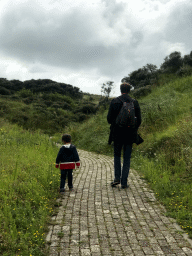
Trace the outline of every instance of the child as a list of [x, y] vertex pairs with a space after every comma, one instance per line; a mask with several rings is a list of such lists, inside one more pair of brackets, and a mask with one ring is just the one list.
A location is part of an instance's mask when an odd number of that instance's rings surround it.
[[61, 176], [60, 187], [60, 193], [64, 192], [65, 190], [65, 182], [67, 174], [68, 174], [68, 184], [69, 190], [73, 190], [73, 185], [72, 181], [73, 179], [73, 175], [72, 173], [74, 168], [80, 166], [80, 161], [79, 156], [77, 150], [75, 146], [71, 144], [71, 135], [67, 134], [64, 134], [62, 137], [62, 141], [64, 145], [60, 148], [59, 152], [56, 159], [56, 166], [54, 167], [58, 168], [60, 163]]

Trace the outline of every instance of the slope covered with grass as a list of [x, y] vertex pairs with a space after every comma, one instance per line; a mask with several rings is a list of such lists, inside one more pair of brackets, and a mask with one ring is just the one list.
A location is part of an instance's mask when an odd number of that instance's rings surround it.
[[54, 169], [54, 163], [58, 150], [50, 141], [48, 136], [43, 135], [38, 132], [30, 133], [15, 125], [11, 125], [0, 118], [0, 206], [0, 255], [34, 255], [38, 256], [47, 255], [44, 247], [45, 233], [47, 230], [48, 217], [53, 214], [53, 209], [58, 193], [59, 182], [60, 178], [58, 169]]
[[[154, 87], [151, 94], [145, 97], [139, 99], [142, 115], [142, 124], [138, 131], [144, 139], [144, 143], [138, 146], [134, 145], [131, 165], [143, 175], [148, 181], [150, 185], [154, 190], [159, 198], [165, 205], [168, 211], [169, 216], [176, 218], [183, 228], [192, 236], [192, 143], [192, 77], [187, 77], [183, 78], [177, 79], [165, 84], [158, 87]], [[74, 143], [79, 148], [104, 154], [113, 155], [113, 148], [107, 144], [109, 133], [109, 126], [106, 119], [108, 110], [100, 110], [99, 113], [87, 121], [81, 124], [70, 126], [64, 132], [70, 132]], [[56, 135], [56, 140], [59, 138]]]

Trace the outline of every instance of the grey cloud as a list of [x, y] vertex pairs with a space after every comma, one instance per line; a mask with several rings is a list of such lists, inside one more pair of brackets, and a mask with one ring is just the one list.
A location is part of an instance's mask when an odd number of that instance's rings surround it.
[[142, 31], [137, 31], [133, 32], [131, 43], [131, 46], [134, 48], [140, 45], [142, 42], [144, 38], [144, 35]]
[[105, 5], [106, 6], [106, 10], [103, 15], [108, 21], [109, 26], [112, 27], [113, 27], [115, 23], [121, 16], [124, 11], [125, 4], [123, 3], [117, 3], [116, 0], [102, 0], [102, 1]]
[[175, 7], [170, 15], [169, 15], [165, 32], [165, 38], [171, 42], [185, 42], [186, 47], [190, 50], [191, 49], [192, 50], [191, 46], [192, 38], [192, 2], [188, 1], [176, 6]]
[[3, 21], [3, 28], [1, 28], [1, 47], [9, 53], [22, 58], [28, 57], [32, 59], [41, 56], [41, 59], [46, 52], [49, 55], [56, 54], [55, 57], [59, 57], [60, 53], [64, 58], [74, 53], [78, 55], [80, 51], [76, 48], [82, 48], [83, 55], [86, 52], [84, 48], [88, 47], [91, 48], [88, 42], [89, 38], [95, 34], [91, 30], [86, 24], [80, 16], [75, 13], [66, 15], [58, 19], [58, 17], [53, 17], [54, 20], [51, 22], [49, 15], [42, 12], [36, 13], [23, 9], [23, 13], [21, 10], [14, 10], [6, 15]]
[[[10, 9], [5, 15], [2, 20], [3, 26], [0, 31], [0, 36], [2, 39], [0, 43], [1, 50], [10, 56], [22, 61], [33, 62], [40, 62], [47, 65], [77, 69], [101, 67], [101, 71], [104, 72], [110, 73], [112, 67], [117, 68], [119, 62], [124, 58], [123, 55], [124, 42], [119, 43], [117, 47], [110, 44], [109, 45], [101, 38], [100, 40], [98, 32], [102, 26], [99, 22], [91, 20], [91, 14], [87, 15], [77, 9], [73, 8], [73, 10], [63, 15], [44, 11], [44, 9], [34, 5], [29, 10], [29, 6], [21, 5], [19, 7], [13, 10]], [[115, 13], [115, 1], [110, 7]], [[121, 5], [119, 5], [118, 14], [121, 10]], [[33, 68], [30, 72], [36, 72]]]

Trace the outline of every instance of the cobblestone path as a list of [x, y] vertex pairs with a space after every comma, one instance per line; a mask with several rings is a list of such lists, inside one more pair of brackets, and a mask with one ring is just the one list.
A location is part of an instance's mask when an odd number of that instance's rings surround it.
[[49, 256], [68, 256], [66, 255], [76, 256], [92, 255], [98, 256], [102, 255], [107, 256], [127, 255], [131, 256], [158, 255], [183, 256], [188, 255], [192, 255], [190, 240], [187, 241], [176, 228], [173, 220], [165, 216], [165, 210], [161, 205], [157, 204], [154, 193], [149, 190], [144, 180], [140, 178], [136, 171], [131, 170], [129, 177], [129, 189], [123, 190], [119, 187], [111, 188], [110, 183], [113, 178], [113, 158], [80, 150], [81, 168], [74, 172], [74, 185], [75, 191], [69, 192], [67, 187], [65, 193], [61, 197], [57, 199], [58, 206], [58, 214], [52, 218], [46, 240], [49, 247]]

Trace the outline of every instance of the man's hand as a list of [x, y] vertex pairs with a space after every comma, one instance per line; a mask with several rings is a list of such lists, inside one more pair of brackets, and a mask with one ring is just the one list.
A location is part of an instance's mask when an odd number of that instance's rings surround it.
[[59, 164], [56, 164], [55, 167], [58, 168], [59, 168]]

